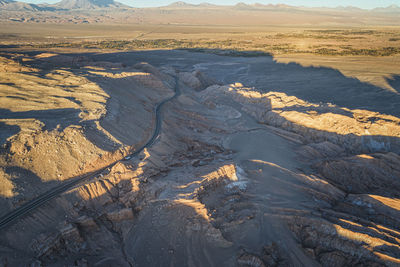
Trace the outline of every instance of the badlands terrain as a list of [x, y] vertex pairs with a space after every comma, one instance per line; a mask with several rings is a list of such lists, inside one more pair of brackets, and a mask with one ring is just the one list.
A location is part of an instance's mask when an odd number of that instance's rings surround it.
[[[163, 8], [133, 9], [112, 1], [64, 1], [55, 5], [33, 5], [0, 0], [0, 159], [0, 266], [352, 266], [400, 266], [400, 30], [397, 19], [400, 13], [395, 6], [369, 11], [351, 8], [315, 9], [260, 5], [225, 7], [179, 3]], [[238, 20], [235, 26], [232, 19], [266, 12], [275, 16], [256, 16], [254, 20]], [[200, 13], [198, 20], [188, 24], [194, 13]], [[276, 26], [268, 23], [276, 20], [276, 16], [284, 18]], [[292, 25], [285, 24], [295, 13]], [[229, 9], [232, 15], [220, 16]]]
[[[234, 57], [184, 51], [154, 51], [66, 54], [51, 52], [2, 52], [1, 57], [1, 208], [2, 219], [0, 251], [2, 265], [9, 266], [195, 266], [350, 266], [397, 266], [400, 262], [399, 202], [400, 150], [400, 96], [395, 92], [347, 77], [332, 69], [280, 63], [267, 56], [249, 57]], [[39, 197], [87, 173], [92, 174], [8, 223], [3, 223], [10, 212], [23, 209]], [[157, 118], [161, 121], [160, 130], [151, 144], [142, 149], [157, 127]], [[156, 113], [156, 107], [165, 100], [165, 104]], [[140, 154], [128, 156], [139, 149]]]

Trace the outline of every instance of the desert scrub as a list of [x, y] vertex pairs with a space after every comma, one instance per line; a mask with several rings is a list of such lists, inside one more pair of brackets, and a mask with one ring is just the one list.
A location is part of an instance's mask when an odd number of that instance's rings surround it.
[[[301, 53], [338, 56], [358, 55], [363, 56], [390, 56], [400, 54], [400, 46], [393, 46], [373, 48], [356, 48], [350, 45], [338, 45], [326, 44], [322, 46], [310, 46], [310, 49], [304, 50], [297, 49], [296, 46], [290, 43], [283, 43], [273, 44], [254, 42], [250, 40], [234, 40], [230, 39], [217, 41], [203, 40], [191, 40], [185, 39], [181, 40], [169, 39], [150, 39], [148, 40], [126, 40], [81, 42], [49, 43], [39, 44], [34, 47], [41, 48], [74, 48], [97, 49], [135, 50], [154, 49], [191, 49], [194, 51], [210, 52], [215, 53], [227, 55], [234, 55], [249, 56], [254, 54], [258, 56], [263, 53], [266, 54], [296, 54]], [[227, 50], [224, 52], [221, 50]]]

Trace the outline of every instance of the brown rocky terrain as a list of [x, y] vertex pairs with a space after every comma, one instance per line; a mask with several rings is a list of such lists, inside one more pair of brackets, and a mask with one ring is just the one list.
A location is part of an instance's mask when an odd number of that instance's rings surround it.
[[[226, 84], [207, 75], [207, 69], [196, 70], [178, 65], [153, 66], [142, 62], [139, 56], [130, 64], [99, 60], [96, 56], [33, 53], [27, 54], [3, 53], [0, 70], [1, 136], [2, 146], [0, 162], [2, 215], [72, 177], [115, 164], [46, 203], [0, 230], [0, 263], [7, 266], [192, 266], [398, 266], [400, 262], [399, 204], [400, 152], [400, 118], [372, 110], [343, 107], [332, 103], [314, 103], [290, 94], [271, 90], [265, 91], [239, 83]], [[178, 87], [180, 95], [163, 106], [161, 131], [154, 144], [146, 148], [137, 156], [119, 161], [146, 142], [154, 131], [155, 111], [157, 104], [171, 96]]]

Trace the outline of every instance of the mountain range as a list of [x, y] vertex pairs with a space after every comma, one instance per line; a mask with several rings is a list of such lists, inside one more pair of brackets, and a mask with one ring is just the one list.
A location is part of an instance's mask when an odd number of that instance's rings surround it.
[[[40, 11], [63, 10], [77, 10], [112, 9], [131, 8], [131, 7], [113, 0], [63, 0], [55, 4], [34, 4], [10, 0], [0, 0], [0, 11]], [[283, 4], [271, 5], [273, 4], [258, 4], [260, 3], [251, 4], [239, 3], [233, 6], [221, 6], [208, 3], [195, 4], [191, 4], [181, 1], [179, 1], [166, 6], [158, 8], [173, 9], [192, 9], [197, 8], [201, 9], [226, 8], [230, 8], [246, 10], [269, 9], [314, 9], [314, 8], [297, 7]], [[400, 7], [396, 5], [391, 5], [391, 6], [372, 9], [371, 12], [377, 12], [400, 13]], [[348, 6], [345, 7], [341, 6], [334, 8], [315, 8], [320, 10], [325, 9], [341, 11], [368, 11], [356, 7]]]
[[240, 2], [233, 6], [224, 6], [212, 4], [206, 2], [199, 4], [190, 4], [183, 1], [178, 1], [164, 7], [159, 7], [162, 8], [185, 9], [200, 8], [230, 8], [248, 10], [256, 10], [269, 9], [267, 10], [273, 9], [277, 10], [288, 9], [316, 9], [320, 10], [323, 9], [327, 10], [348, 11], [360, 11], [383, 12], [400, 12], [400, 7], [396, 5], [391, 5], [387, 7], [381, 7], [369, 10], [363, 9], [358, 7], [350, 6], [338, 6], [334, 8], [322, 7], [314, 7], [294, 6], [283, 4], [259, 4], [261, 3], [248, 4]]
[[91, 10], [89, 9], [109, 8], [129, 8], [129, 6], [123, 4], [115, 1], [113, 0], [62, 0], [62, 1], [54, 5], [57, 7], [63, 9], [84, 9]]
[[0, 10], [8, 10], [27, 11], [38, 11], [43, 9], [40, 6], [33, 4], [22, 2], [15, 1], [11, 0], [0, 0]]
[[83, 10], [104, 9], [131, 8], [128, 6], [113, 0], [63, 0], [55, 4], [33, 4], [11, 0], [0, 0], [0, 10], [11, 11], [46, 11], [69, 10], [76, 10], [78, 9]]

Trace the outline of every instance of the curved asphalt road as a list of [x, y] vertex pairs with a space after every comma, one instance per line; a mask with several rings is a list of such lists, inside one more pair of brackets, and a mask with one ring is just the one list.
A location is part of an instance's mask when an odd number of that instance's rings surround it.
[[30, 201], [18, 208], [0, 218], [0, 229], [4, 228], [22, 216], [37, 208], [50, 200], [63, 193], [70, 189], [76, 185], [86, 180], [103, 172], [104, 170], [113, 166], [118, 162], [128, 160], [137, 155], [145, 149], [153, 145], [155, 141], [159, 135], [161, 130], [162, 118], [161, 110], [164, 104], [174, 99], [180, 95], [179, 85], [177, 76], [175, 79], [175, 94], [171, 97], [162, 101], [155, 107], [155, 111], [156, 121], [155, 128], [153, 134], [149, 140], [143, 146], [138, 149], [133, 153], [127, 156], [123, 159], [119, 161], [113, 163], [99, 170], [74, 178], [73, 180], [56, 187], [50, 190], [38, 197]]

